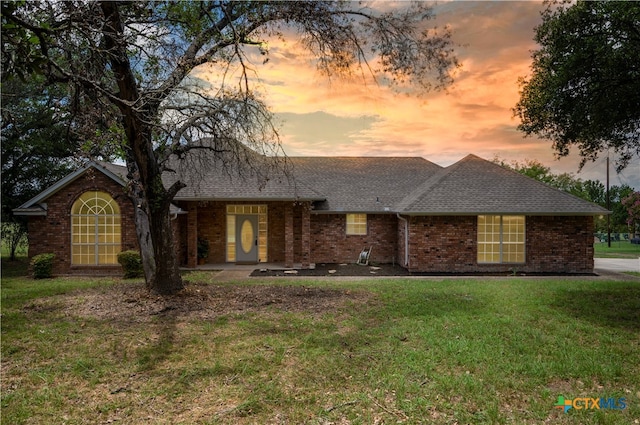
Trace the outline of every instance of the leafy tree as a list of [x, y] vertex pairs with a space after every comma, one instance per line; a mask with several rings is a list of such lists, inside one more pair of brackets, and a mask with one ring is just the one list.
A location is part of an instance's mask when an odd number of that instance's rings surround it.
[[16, 259], [16, 253], [20, 250], [26, 251], [26, 233], [24, 228], [20, 223], [3, 221], [0, 227], [2, 244], [8, 248], [10, 254], [10, 258], [12, 261]]
[[627, 209], [628, 217], [627, 223], [629, 226], [630, 231], [633, 235], [633, 237], [636, 237], [640, 230], [640, 192], [633, 192], [622, 200], [622, 205]]
[[615, 185], [610, 187], [609, 193], [610, 199], [610, 208], [612, 212], [610, 218], [611, 228], [616, 232], [626, 232], [628, 229], [629, 212], [623, 203], [623, 200], [634, 194], [634, 189], [626, 184], [619, 186]]
[[[93, 143], [88, 143], [80, 137], [82, 123], [79, 116], [71, 113], [70, 96], [65, 86], [58, 84], [47, 84], [43, 77], [34, 75], [29, 80], [22, 80], [6, 74], [0, 87], [1, 97], [1, 167], [2, 223], [14, 223], [18, 227], [10, 226], [12, 236], [11, 240], [20, 241], [22, 236], [26, 235], [26, 219], [12, 215], [12, 210], [25, 202], [73, 170], [85, 156], [108, 158], [112, 155], [103, 143], [98, 142], [98, 138], [94, 136]], [[94, 134], [100, 134], [99, 130], [94, 128]]]
[[1, 84], [1, 183], [3, 238], [10, 248], [11, 258], [14, 259], [17, 246], [26, 234], [26, 223], [23, 217], [14, 217], [11, 211], [71, 171], [74, 164], [74, 157], [79, 149], [78, 142], [69, 132], [68, 121], [60, 104], [65, 97], [65, 92], [58, 86], [44, 86], [42, 78], [35, 78], [30, 81], [22, 81], [16, 78], [7, 78]]
[[[384, 13], [360, 3], [341, 1], [274, 2], [268, 1], [136, 2], [86, 1], [2, 3], [2, 22], [9, 45], [3, 47], [3, 72], [36, 71], [51, 81], [67, 84], [80, 105], [85, 105], [89, 113], [84, 114], [87, 122], [117, 119], [123, 135], [120, 145], [127, 164], [130, 196], [136, 206], [136, 226], [147, 286], [157, 293], [172, 293], [182, 289], [168, 208], [176, 193], [184, 187], [175, 161], [232, 158], [236, 161], [254, 164], [257, 157], [247, 151], [246, 146], [273, 159], [280, 151], [277, 135], [267, 108], [252, 89], [252, 78], [258, 66], [251, 59], [253, 54], [268, 55], [267, 41], [271, 37], [299, 37], [303, 46], [315, 54], [319, 70], [326, 75], [348, 74], [359, 69], [370, 69], [383, 83], [403, 87], [411, 83], [426, 91], [443, 87], [451, 82], [451, 70], [457, 66], [448, 31], [439, 33], [425, 28], [425, 22], [432, 17], [430, 8], [420, 1]], [[193, 77], [193, 70], [206, 65], [220, 75], [218, 86], [205, 86]], [[179, 177], [166, 187], [161, 178], [163, 174], [173, 172]]]
[[10, 218], [12, 209], [34, 196], [48, 186], [68, 173], [74, 165], [71, 160], [79, 150], [79, 141], [71, 136], [68, 126], [69, 120], [60, 104], [67, 95], [59, 86], [46, 86], [40, 77], [27, 82], [9, 78], [3, 82], [1, 87], [2, 103], [1, 107], [2, 163], [2, 218], [4, 222]]
[[572, 145], [578, 147], [582, 160], [581, 167], [587, 160], [595, 160], [601, 151], [611, 148], [618, 154], [617, 167], [619, 171], [628, 165], [631, 159], [640, 154], [640, 27], [640, 3], [620, 1], [579, 1], [574, 2], [550, 2], [542, 15], [542, 24], [535, 29], [535, 40], [541, 47], [532, 54], [532, 72], [528, 79], [520, 79], [520, 99], [513, 111], [522, 121], [518, 128], [527, 135], [536, 135], [552, 141], [555, 152], [560, 156], [567, 156]]
[[551, 168], [546, 166], [537, 160], [512, 161], [510, 164], [498, 158], [494, 158], [494, 162], [502, 166], [513, 170], [528, 177], [535, 179], [557, 189], [567, 192], [592, 202], [597, 202], [592, 199], [589, 199], [587, 194], [584, 191], [583, 181], [570, 173], [555, 174], [551, 172]]
[[582, 189], [583, 195], [579, 197], [595, 203], [601, 206], [606, 207], [606, 189], [605, 185], [601, 182], [597, 180], [585, 180], [582, 185]]

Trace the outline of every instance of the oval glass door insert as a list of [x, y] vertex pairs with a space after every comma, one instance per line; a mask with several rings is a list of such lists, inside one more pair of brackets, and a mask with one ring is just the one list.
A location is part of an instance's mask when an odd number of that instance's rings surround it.
[[245, 219], [241, 227], [241, 245], [244, 253], [250, 253], [252, 249], [254, 242], [254, 231], [252, 223], [249, 219]]

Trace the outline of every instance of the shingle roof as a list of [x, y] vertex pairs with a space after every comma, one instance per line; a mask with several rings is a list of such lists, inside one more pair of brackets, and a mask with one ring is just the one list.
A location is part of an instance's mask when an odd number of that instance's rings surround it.
[[188, 186], [179, 191], [174, 200], [293, 200], [314, 201], [325, 200], [324, 195], [306, 184], [302, 179], [294, 178], [289, 160], [256, 156], [249, 162], [242, 159], [222, 160], [214, 159], [189, 164], [188, 162], [174, 166], [176, 173], [163, 173], [163, 181], [167, 186], [179, 179]]
[[[281, 167], [271, 168], [269, 174], [265, 173], [270, 161], [263, 157], [251, 167], [241, 161], [234, 166], [212, 162], [189, 163], [181, 162], [175, 168], [175, 173], [164, 173], [163, 178], [165, 185], [170, 185], [179, 178], [189, 186], [177, 192], [176, 200], [299, 200], [312, 201], [316, 212], [359, 212], [366, 213], [383, 212], [420, 215], [463, 215], [496, 214], [553, 215], [594, 215], [609, 214], [604, 208], [561, 191], [473, 155], [469, 155], [446, 169], [419, 157], [292, 157], [287, 159], [285, 170]], [[90, 167], [95, 167], [122, 185], [126, 184], [127, 167], [114, 164], [93, 162], [66, 177], [14, 211], [24, 215], [44, 215], [47, 209], [39, 204], [52, 194], [73, 181]], [[172, 212], [181, 212], [176, 207], [172, 206]]]
[[[19, 215], [46, 215], [47, 211], [45, 202], [49, 197], [70, 184], [91, 168], [97, 169], [120, 185], [124, 186], [127, 181], [127, 170], [125, 166], [99, 161], [89, 161], [86, 165], [63, 178], [42, 192], [19, 207], [13, 210], [14, 214]], [[181, 214], [185, 212], [173, 204], [170, 204], [170, 214]]]
[[467, 157], [437, 173], [405, 197], [396, 207], [399, 213], [439, 215], [444, 214], [525, 214], [548, 215], [593, 215], [608, 214], [607, 210], [597, 205], [556, 189], [530, 178], [473, 155]]
[[293, 172], [297, 180], [318, 191], [326, 197], [325, 201], [316, 204], [315, 211], [373, 212], [384, 211], [394, 211], [395, 206], [411, 190], [442, 168], [437, 165], [420, 157], [292, 157]]
[[[290, 165], [285, 161], [274, 165], [267, 160], [260, 164], [264, 158], [257, 155], [253, 160], [253, 166], [248, 166], [246, 162], [202, 161], [198, 164], [193, 163], [173, 164], [173, 168], [176, 172], [167, 172], [163, 174], [163, 182], [167, 187], [179, 179], [188, 185], [179, 191], [174, 200], [253, 200], [257, 199], [272, 200], [323, 200], [325, 196], [308, 187], [301, 181], [291, 178], [290, 171]], [[126, 181], [127, 170], [125, 166], [100, 162], [103, 167]]]

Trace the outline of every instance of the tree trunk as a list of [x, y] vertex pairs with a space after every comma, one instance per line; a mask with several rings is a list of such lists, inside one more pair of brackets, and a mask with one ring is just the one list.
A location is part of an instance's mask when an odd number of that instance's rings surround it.
[[[182, 185], [166, 190], [161, 181], [161, 176], [154, 165], [148, 168], [146, 173], [139, 173], [141, 164], [130, 156], [127, 161], [130, 182], [129, 194], [134, 203], [135, 209], [135, 223], [147, 288], [152, 292], [164, 295], [173, 294], [184, 288], [179, 269], [177, 251], [174, 241], [174, 234], [170, 214], [170, 206], [174, 194]], [[142, 160], [142, 165], [149, 162]], [[140, 178], [143, 174], [147, 178]]]
[[180, 276], [170, 217], [170, 207], [173, 197], [185, 185], [179, 182], [167, 189], [162, 182], [162, 170], [154, 151], [152, 126], [158, 114], [158, 108], [163, 98], [158, 92], [144, 95], [140, 92], [127, 52], [123, 25], [116, 2], [105, 1], [100, 3], [106, 20], [103, 32], [106, 48], [109, 53], [111, 67], [115, 75], [119, 91], [119, 100], [115, 102], [122, 114], [122, 122], [127, 140], [126, 150], [129, 185], [129, 193], [136, 209], [135, 222], [147, 287], [152, 291], [161, 294], [171, 294], [183, 289], [184, 285]]
[[177, 292], [184, 288], [179, 270], [177, 258], [177, 251], [174, 243], [173, 230], [169, 212], [169, 208], [163, 208], [151, 212], [149, 233], [153, 244], [154, 263], [155, 273], [147, 281], [148, 288], [152, 291], [161, 294], [172, 294]]

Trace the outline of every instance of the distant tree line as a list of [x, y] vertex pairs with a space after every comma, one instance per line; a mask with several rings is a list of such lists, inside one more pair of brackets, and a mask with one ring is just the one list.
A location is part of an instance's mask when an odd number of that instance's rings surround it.
[[[545, 166], [537, 160], [528, 160], [507, 162], [503, 159], [496, 157], [493, 162], [568, 193], [607, 208], [607, 193], [605, 184], [597, 180], [583, 180], [570, 173], [564, 173], [556, 174], [552, 173], [550, 167]], [[638, 226], [640, 222], [639, 213], [634, 210], [638, 208], [636, 201], [640, 202], [640, 192], [636, 192], [632, 187], [626, 184], [609, 186], [609, 208], [612, 213], [610, 217], [611, 231], [615, 233], [627, 233], [632, 234], [638, 232]], [[607, 222], [606, 217], [596, 217], [595, 224], [596, 232], [602, 234], [607, 233]]]

